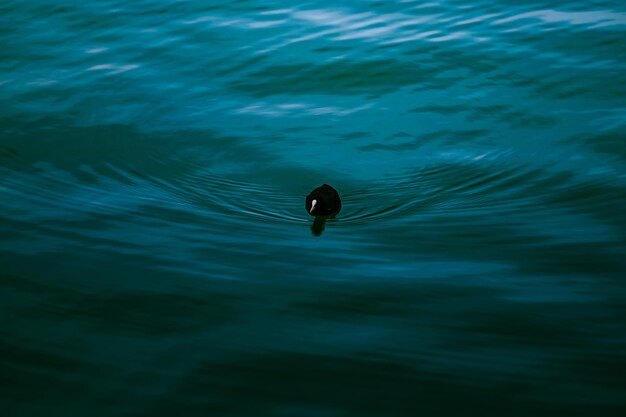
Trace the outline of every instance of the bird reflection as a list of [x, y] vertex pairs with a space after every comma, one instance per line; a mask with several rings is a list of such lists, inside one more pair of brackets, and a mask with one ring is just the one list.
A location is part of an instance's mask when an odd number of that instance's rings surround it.
[[311, 225], [311, 229], [313, 236], [320, 236], [324, 230], [325, 229], [326, 217], [315, 217], [313, 224]]

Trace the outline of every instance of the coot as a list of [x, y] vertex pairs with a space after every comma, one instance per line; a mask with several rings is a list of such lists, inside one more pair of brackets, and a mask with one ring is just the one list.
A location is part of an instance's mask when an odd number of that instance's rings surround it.
[[313, 216], [318, 216], [329, 217], [337, 215], [341, 209], [341, 201], [338, 192], [332, 187], [327, 184], [323, 184], [323, 185], [313, 190], [306, 198], [306, 209], [309, 214]]

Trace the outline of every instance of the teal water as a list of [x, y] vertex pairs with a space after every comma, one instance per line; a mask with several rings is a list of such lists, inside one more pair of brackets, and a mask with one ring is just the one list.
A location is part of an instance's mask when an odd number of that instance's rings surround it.
[[[620, 416], [626, 406], [626, 14], [622, 1], [307, 1], [184, 2], [170, 1], [2, 1], [0, 7], [0, 404], [3, 416]], [[305, 194], [325, 181], [340, 190], [343, 210], [316, 238], [304, 206]]]

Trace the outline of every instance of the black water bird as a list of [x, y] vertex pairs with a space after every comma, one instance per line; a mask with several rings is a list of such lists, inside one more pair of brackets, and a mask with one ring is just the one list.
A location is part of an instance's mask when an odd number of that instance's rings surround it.
[[322, 217], [333, 217], [339, 213], [341, 209], [341, 200], [337, 191], [332, 187], [327, 184], [324, 184], [310, 192], [306, 199], [306, 210], [311, 216]]

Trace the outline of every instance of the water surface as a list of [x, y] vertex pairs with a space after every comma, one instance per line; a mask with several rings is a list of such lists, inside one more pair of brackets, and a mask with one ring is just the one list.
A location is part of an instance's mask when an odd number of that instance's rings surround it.
[[[7, 416], [171, 416], [409, 416], [424, 415], [539, 416], [617, 415], [626, 405], [626, 313], [624, 309], [626, 262], [626, 6], [618, 1], [348, 1], [110, 2], [4, 1], [0, 6], [0, 359], [2, 409]], [[343, 195], [343, 211], [315, 238], [303, 199], [311, 189], [327, 181]]]

